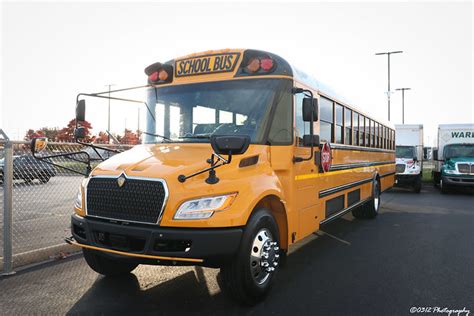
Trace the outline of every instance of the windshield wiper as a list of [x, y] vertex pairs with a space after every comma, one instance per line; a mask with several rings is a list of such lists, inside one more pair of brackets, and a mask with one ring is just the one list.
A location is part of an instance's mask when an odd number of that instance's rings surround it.
[[209, 134], [199, 134], [197, 135], [181, 136], [180, 135], [179, 139], [209, 139], [211, 135]]
[[171, 141], [173, 140], [168, 137], [162, 135], [151, 133], [145, 132], [143, 131], [140, 133], [144, 133], [142, 134], [153, 136], [163, 138], [161, 139], [165, 140], [169, 142], [173, 142]]

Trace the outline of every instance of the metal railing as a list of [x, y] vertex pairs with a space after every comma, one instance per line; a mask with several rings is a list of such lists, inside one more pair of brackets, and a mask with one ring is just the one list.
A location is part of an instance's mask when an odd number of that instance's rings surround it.
[[[56, 257], [60, 257], [73, 249], [64, 243], [64, 238], [70, 236], [70, 216], [73, 210], [73, 204], [83, 176], [64, 169], [49, 165], [32, 157], [28, 141], [11, 141], [0, 131], [0, 205], [2, 209], [0, 216], [0, 245], [3, 254], [0, 265], [3, 275], [13, 274], [15, 267], [34, 263]], [[95, 152], [76, 143], [49, 143], [47, 148], [46, 153], [72, 152], [85, 149], [94, 159]], [[63, 157], [55, 159], [55, 163], [67, 166], [78, 171], [85, 171], [85, 165]], [[100, 153], [109, 157], [113, 152]], [[116, 148], [116, 145], [100, 145]], [[126, 145], [124, 149], [133, 147]]]

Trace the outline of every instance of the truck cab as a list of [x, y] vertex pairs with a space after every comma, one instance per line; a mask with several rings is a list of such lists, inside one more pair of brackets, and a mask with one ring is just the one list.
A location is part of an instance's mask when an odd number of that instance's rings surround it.
[[439, 125], [438, 132], [438, 150], [434, 152], [435, 168], [433, 172], [434, 184], [439, 185], [442, 193], [448, 193], [453, 187], [474, 187], [474, 124], [447, 124], [445, 125]]
[[395, 183], [397, 186], [412, 187], [417, 194], [421, 191], [421, 182], [423, 167], [423, 125], [406, 124], [402, 125], [395, 125], [396, 137], [396, 178]]

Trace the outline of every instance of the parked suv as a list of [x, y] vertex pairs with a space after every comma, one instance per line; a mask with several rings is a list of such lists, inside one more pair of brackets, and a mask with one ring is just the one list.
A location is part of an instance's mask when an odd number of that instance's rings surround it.
[[[37, 178], [41, 183], [47, 183], [50, 179], [52, 177], [56, 175], [56, 171], [53, 166], [39, 160], [34, 159], [31, 155], [21, 155], [19, 156], [13, 156], [13, 179], [19, 179], [24, 180], [27, 184]], [[0, 183], [3, 183], [4, 157], [3, 159], [0, 159]]]

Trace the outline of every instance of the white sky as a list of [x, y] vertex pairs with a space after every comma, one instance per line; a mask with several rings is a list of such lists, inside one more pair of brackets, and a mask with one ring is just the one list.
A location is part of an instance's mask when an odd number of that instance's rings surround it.
[[[357, 108], [380, 119], [387, 118], [387, 58], [373, 53], [391, 50], [403, 50], [404, 54], [392, 55], [392, 88], [412, 87], [405, 95], [405, 123], [425, 124], [425, 141], [432, 145], [438, 123], [474, 123], [473, 94], [473, 30], [472, 26], [473, 2], [451, 2], [431, 3], [427, 2], [365, 3], [352, 1], [344, 3], [192, 3], [73, 3], [3, 2], [1, 17], [2, 52], [0, 125], [13, 139], [22, 138], [27, 128], [63, 127], [74, 115], [76, 93], [108, 90], [105, 84], [114, 83], [117, 88], [144, 84], [146, 80], [143, 70], [146, 66], [157, 61], [164, 61], [190, 53], [219, 48], [252, 48], [265, 50], [278, 54], [318, 79], [329, 84], [337, 92], [353, 102]], [[128, 105], [112, 106], [112, 130], [119, 133], [126, 126], [134, 130], [137, 126], [137, 106]], [[92, 123], [95, 132], [107, 129], [107, 101], [88, 102], [87, 119]], [[392, 123], [401, 123], [401, 93], [392, 94]], [[141, 109], [141, 123], [145, 122], [145, 110]]]

